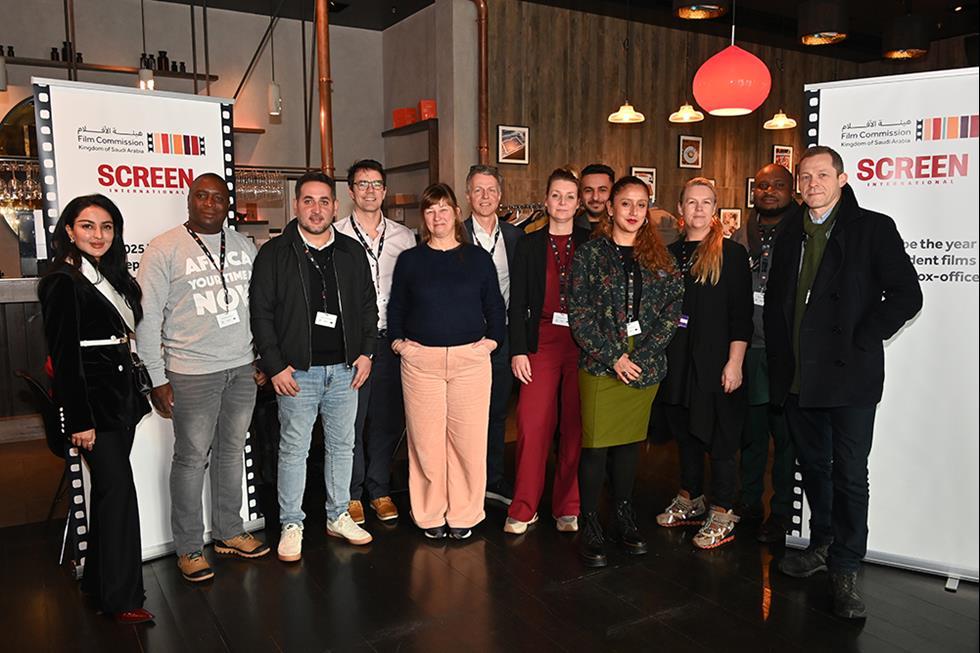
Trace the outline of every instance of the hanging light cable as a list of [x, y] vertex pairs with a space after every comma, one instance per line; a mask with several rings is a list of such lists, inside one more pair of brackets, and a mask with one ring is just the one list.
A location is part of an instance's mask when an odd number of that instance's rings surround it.
[[141, 90], [154, 90], [155, 84], [153, 71], [147, 66], [146, 51], [146, 37], [144, 0], [140, 0], [141, 24], [142, 45], [143, 57], [141, 58], [140, 67], [138, 71], [138, 85]]
[[731, 45], [711, 57], [700, 66], [693, 80], [693, 93], [699, 105], [709, 113], [716, 116], [737, 116], [751, 113], [763, 103], [769, 94], [771, 87], [771, 75], [765, 63], [754, 55], [735, 45], [735, 2], [732, 3]]
[[[677, 111], [673, 112], [668, 119], [670, 123], [689, 123], [704, 121], [704, 115], [702, 112], [695, 110], [691, 104], [685, 100]], [[686, 80], [686, 73], [689, 69], [690, 53], [690, 32], [686, 33], [684, 72]]]
[[283, 103], [281, 93], [281, 87], [277, 82], [275, 76], [275, 61], [274, 42], [275, 24], [272, 29], [270, 37], [271, 55], [271, 73], [272, 79], [268, 88], [268, 112], [271, 117], [276, 117], [281, 116]]
[[[795, 128], [797, 124], [796, 120], [787, 116], [783, 109], [779, 108], [772, 118], [764, 123], [763, 128], [767, 130], [779, 130]], [[785, 80], [784, 68], [782, 59], [777, 59], [777, 67], [779, 71], [781, 80]], [[785, 99], [781, 86], [780, 95]]]
[[616, 124], [631, 124], [640, 123], [645, 121], [645, 116], [641, 113], [635, 110], [629, 101], [628, 97], [630, 89], [631, 64], [630, 49], [631, 23], [630, 4], [629, 0], [627, 0], [627, 29], [626, 38], [623, 43], [624, 50], [624, 54], [626, 61], [626, 99], [619, 109], [608, 116], [608, 122]]

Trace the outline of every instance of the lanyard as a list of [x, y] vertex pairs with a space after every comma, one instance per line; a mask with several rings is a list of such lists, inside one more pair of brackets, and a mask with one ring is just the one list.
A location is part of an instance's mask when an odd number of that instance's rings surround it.
[[686, 253], [686, 247], [682, 244], [680, 251], [680, 256], [679, 265], [682, 276], [687, 275], [689, 272], [693, 263], [693, 253], [697, 250], [697, 245], [692, 250], [690, 256]]
[[634, 322], [635, 308], [634, 304], [635, 298], [634, 293], [635, 283], [636, 263], [635, 259], [627, 260], [624, 256], [620, 247], [610, 240], [607, 241], [617, 254], [621, 262], [627, 282], [627, 294], [626, 301], [627, 323]]
[[761, 244], [760, 254], [758, 259], [753, 262], [753, 269], [759, 271], [761, 290], [764, 292], [767, 286], [768, 274], [771, 263], [771, 252], [772, 246], [776, 233], [776, 229], [775, 225], [770, 228], [767, 233], [760, 221], [758, 227], [759, 237]]
[[225, 294], [225, 299], [226, 307], [230, 302], [230, 295], [226, 283], [224, 272], [226, 253], [226, 238], [224, 230], [221, 231], [219, 254], [219, 263], [216, 264], [213, 256], [199, 236], [185, 223], [185, 227], [187, 231], [198, 245], [214, 268], [219, 272], [222, 287]]
[[567, 236], [564, 255], [563, 259], [557, 245], [556, 239], [549, 233], [548, 238], [554, 256], [559, 277], [559, 302], [560, 312], [567, 313], [568, 309], [568, 292], [569, 270], [572, 251], [572, 235]]
[[[500, 238], [501, 232], [500, 228], [498, 223], [495, 229], [493, 236], [493, 241], [492, 245], [488, 251], [491, 257], [493, 257], [495, 252], [496, 247]], [[476, 238], [476, 232], [474, 226], [474, 241], [482, 248], [484, 247], [478, 238]], [[475, 223], [475, 217], [474, 220]]]
[[364, 248], [370, 259], [373, 260], [375, 269], [375, 283], [377, 295], [380, 295], [380, 260], [383, 250], [386, 232], [387, 228], [383, 216], [381, 222], [383, 228], [379, 237], [377, 254], [372, 250], [366, 238], [361, 232], [353, 213], [351, 216], [351, 224], [353, 231]]
[[312, 265], [319, 275], [321, 280], [321, 297], [323, 305], [323, 313], [330, 313], [327, 309], [327, 281], [323, 270], [312, 254], [307, 243], [303, 243], [305, 253], [311, 265]]

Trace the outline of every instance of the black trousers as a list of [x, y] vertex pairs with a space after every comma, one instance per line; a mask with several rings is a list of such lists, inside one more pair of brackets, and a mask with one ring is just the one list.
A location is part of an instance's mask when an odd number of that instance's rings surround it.
[[391, 463], [405, 424], [400, 367], [400, 358], [392, 352], [388, 337], [379, 337], [370, 375], [358, 393], [358, 408], [355, 420], [355, 442], [350, 491], [351, 500], [373, 500], [390, 494]]
[[687, 408], [680, 405], [664, 404], [664, 412], [671, 431], [678, 442], [680, 465], [681, 488], [689, 493], [692, 499], [704, 494], [704, 455], [708, 454], [711, 464], [712, 486], [708, 503], [728, 510], [734, 507], [737, 491], [737, 468], [735, 451], [724, 445], [723, 440], [720, 436], [714, 437], [711, 443], [706, 443], [693, 436], [689, 430], [690, 419]]
[[141, 608], [145, 599], [143, 584], [139, 511], [129, 456], [133, 445], [135, 428], [126, 431], [98, 432], [91, 452], [79, 449], [91, 472], [91, 480], [88, 528], [88, 548], [85, 554], [82, 590], [96, 599], [104, 612], [115, 613]]
[[631, 500], [640, 450], [640, 442], [602, 448], [582, 448], [581, 453], [578, 478], [581, 510], [582, 514], [598, 512], [603, 483], [608, 472], [613, 500], [617, 503]]
[[850, 406], [818, 409], [799, 407], [799, 396], [790, 394], [785, 405], [785, 413], [802, 473], [804, 490], [811, 510], [810, 537], [812, 544], [825, 544], [832, 541], [829, 552], [828, 565], [831, 569], [844, 572], [856, 571], [867, 552], [869, 491], [868, 474], [868, 457], [871, 449], [876, 406]]
[[492, 381], [488, 434], [487, 463], [487, 486], [491, 487], [502, 480], [505, 474], [505, 465], [504, 461], [506, 421], [513, 384], [513, 377], [510, 364], [509, 341], [506, 336], [502, 343], [491, 355]]

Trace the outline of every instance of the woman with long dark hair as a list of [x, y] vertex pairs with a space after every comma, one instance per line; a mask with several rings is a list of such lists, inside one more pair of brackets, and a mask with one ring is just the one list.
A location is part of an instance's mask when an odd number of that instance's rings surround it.
[[89, 532], [82, 589], [96, 600], [103, 611], [122, 623], [135, 623], [153, 620], [153, 615], [144, 609], [139, 515], [136, 492], [129, 458], [137, 422], [151, 409], [138, 388], [129, 341], [142, 316], [140, 288], [127, 270], [122, 215], [114, 203], [100, 194], [74, 198], [63, 210], [52, 237], [53, 266], [38, 284], [46, 339], [53, 366], [53, 398], [57, 404], [66, 444], [79, 449], [91, 472]]
[[[682, 286], [675, 264], [647, 217], [650, 191], [643, 181], [630, 175], [614, 183], [608, 204], [609, 219], [597, 225], [594, 239], [582, 245], [573, 259], [570, 317], [572, 333], [582, 350], [579, 367], [582, 425], [582, 451], [578, 475], [582, 517], [579, 554], [587, 567], [606, 566], [605, 537], [622, 545], [628, 554], [646, 554], [647, 544], [639, 532], [631, 500], [641, 441], [646, 439], [652, 403], [666, 371], [665, 349], [678, 324]], [[608, 468], [614, 511], [611, 527], [604, 534], [598, 515], [600, 496]]]
[[411, 517], [430, 539], [466, 539], [485, 515], [487, 437], [492, 376], [490, 354], [502, 342], [505, 332], [505, 308], [492, 258], [485, 250], [467, 242], [456, 197], [450, 186], [440, 183], [427, 187], [419, 200], [423, 221], [420, 227], [421, 244], [400, 254], [395, 266], [387, 316], [392, 350], [400, 356], [408, 438]]
[[[681, 466], [681, 489], [667, 509], [656, 517], [659, 525], [666, 527], [701, 525], [692, 542], [701, 549], [715, 548], [733, 540], [738, 517], [733, 511], [736, 494], [736, 453], [739, 447], [748, 402], [742, 385], [744, 356], [752, 333], [752, 282], [746, 249], [723, 237], [723, 228], [716, 216], [717, 202], [714, 186], [707, 178], [693, 178], [684, 185], [678, 205], [683, 224], [684, 237], [669, 247], [684, 278], [684, 297], [678, 332], [668, 348], [668, 371], [660, 396], [669, 427], [678, 444]], [[709, 503], [703, 497], [704, 457], [707, 452], [712, 463], [712, 496]]]
[[590, 230], [574, 226], [574, 216], [579, 204], [579, 181], [567, 170], [557, 169], [548, 178], [545, 203], [548, 220], [547, 227], [526, 235], [518, 242], [511, 274], [509, 317], [512, 372], [522, 385], [517, 406], [516, 478], [514, 495], [504, 526], [504, 532], [520, 535], [538, 519], [537, 509], [544, 490], [546, 465], [557, 425], [560, 433], [551, 508], [557, 530], [564, 532], [578, 531], [579, 497], [577, 475], [581, 445], [581, 420], [577, 371], [579, 350], [572, 336], [568, 318], [572, 260], [575, 250], [590, 239]]

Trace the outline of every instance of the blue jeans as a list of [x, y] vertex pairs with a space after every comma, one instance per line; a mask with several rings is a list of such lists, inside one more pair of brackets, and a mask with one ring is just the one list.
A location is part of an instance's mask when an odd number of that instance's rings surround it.
[[281, 428], [280, 434], [278, 470], [278, 492], [281, 524], [302, 524], [305, 517], [302, 504], [306, 481], [306, 462], [310, 448], [313, 427], [318, 414], [322, 417], [325, 442], [324, 478], [326, 493], [326, 512], [328, 520], [334, 521], [348, 510], [355, 435], [355, 419], [357, 408], [357, 392], [351, 386], [355, 369], [344, 364], [315, 366], [306, 371], [297, 370], [292, 374], [300, 389], [296, 397], [278, 396], [278, 411]]

